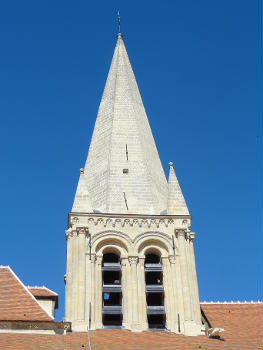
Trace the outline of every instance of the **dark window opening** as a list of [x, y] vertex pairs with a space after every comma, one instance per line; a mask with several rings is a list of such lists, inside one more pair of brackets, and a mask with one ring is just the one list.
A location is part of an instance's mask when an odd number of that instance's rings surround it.
[[148, 319], [148, 325], [149, 329], [155, 328], [156, 329], [164, 329], [165, 327], [165, 315], [159, 314], [161, 315], [147, 315]]
[[121, 293], [106, 292], [102, 294], [104, 295], [103, 296], [104, 306], [121, 306]]
[[118, 285], [121, 284], [121, 275], [120, 271], [104, 271], [103, 276], [104, 285], [110, 284], [114, 284]]
[[122, 315], [120, 314], [106, 314], [104, 315], [103, 316], [103, 325], [106, 326], [122, 326]]
[[163, 293], [148, 293], [146, 297], [147, 305], [150, 306], [164, 306]]
[[119, 261], [119, 256], [113, 253], [106, 253], [108, 254], [104, 254], [103, 257], [103, 263], [118, 263]]
[[159, 264], [160, 262], [160, 257], [158, 255], [154, 254], [147, 254], [145, 260], [145, 264]]
[[107, 253], [103, 255], [102, 274], [102, 278], [103, 290], [102, 295], [103, 307], [102, 311], [103, 325], [106, 327], [117, 327], [122, 326], [122, 303], [121, 282], [121, 271], [120, 258], [117, 254], [111, 253]]
[[146, 272], [146, 276], [145, 277], [146, 281], [146, 285], [162, 285], [163, 281], [162, 277], [162, 273], [160, 272]]

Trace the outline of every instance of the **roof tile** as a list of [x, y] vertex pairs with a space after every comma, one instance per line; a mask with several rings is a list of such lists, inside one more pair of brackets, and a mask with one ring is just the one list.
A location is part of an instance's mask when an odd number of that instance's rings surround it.
[[0, 350], [42, 350], [46, 349], [53, 350], [89, 350], [89, 336], [92, 350], [222, 350], [258, 350], [263, 348], [263, 304], [222, 304], [201, 304], [203, 310], [213, 327], [222, 327], [226, 330], [222, 334], [221, 339], [212, 339], [205, 336], [189, 337], [168, 332], [146, 331], [137, 334], [127, 330], [104, 330], [90, 331], [90, 334], [86, 333], [69, 333], [66, 335], [50, 335], [14, 334], [0, 334]]
[[8, 320], [39, 321], [52, 321], [53, 319], [44, 309], [38, 302], [35, 298], [28, 290], [8, 266], [4, 267], [2, 266], [0, 269], [0, 320], [4, 321]]

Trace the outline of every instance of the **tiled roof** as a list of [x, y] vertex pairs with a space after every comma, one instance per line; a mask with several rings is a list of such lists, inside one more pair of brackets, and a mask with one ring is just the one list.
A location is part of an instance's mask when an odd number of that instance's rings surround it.
[[40, 350], [44, 349], [55, 350], [200, 350], [261, 350], [263, 346], [263, 303], [223, 304], [221, 303], [211, 304], [202, 304], [202, 308], [212, 327], [222, 327], [226, 330], [222, 334], [220, 339], [211, 339], [206, 336], [188, 337], [167, 332], [147, 331], [139, 333], [135, 333], [125, 330], [99, 330], [90, 332], [90, 338], [91, 348], [89, 348], [89, 337], [87, 333], [69, 333], [66, 335], [43, 335], [21, 334], [0, 334], [0, 350]]
[[44, 309], [35, 298], [18, 278], [10, 268], [9, 266], [0, 266], [0, 320], [4, 321], [8, 320], [39, 321], [52, 321], [53, 319]]
[[56, 297], [59, 295], [56, 293], [44, 286], [28, 286], [29, 291], [36, 297]]

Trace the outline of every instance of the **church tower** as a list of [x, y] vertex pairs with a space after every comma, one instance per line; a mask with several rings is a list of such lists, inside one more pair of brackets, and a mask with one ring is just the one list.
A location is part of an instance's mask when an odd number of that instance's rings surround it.
[[194, 233], [190, 231], [191, 218], [173, 168], [173, 164], [169, 163], [170, 170], [168, 184], [165, 176], [148, 120], [121, 34], [119, 33], [97, 117], [85, 167], [81, 171], [72, 210], [69, 214], [68, 227], [66, 233], [67, 247], [66, 296], [66, 321], [71, 321], [73, 331], [84, 331], [112, 327], [120, 327], [134, 331], [161, 328], [177, 333], [188, 335], [201, 335], [203, 329], [200, 310], [193, 244]]

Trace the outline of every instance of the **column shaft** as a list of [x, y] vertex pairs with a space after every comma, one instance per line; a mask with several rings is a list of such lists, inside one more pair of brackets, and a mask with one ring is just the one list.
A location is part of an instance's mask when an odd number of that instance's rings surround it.
[[95, 300], [94, 310], [95, 314], [95, 328], [97, 328], [97, 329], [102, 327], [102, 271], [101, 267], [102, 263], [102, 256], [97, 256], [95, 267], [95, 287], [96, 291]]
[[73, 241], [72, 239], [73, 247], [73, 266], [72, 281], [73, 279], [72, 288], [72, 321], [76, 321], [77, 319], [78, 298], [78, 293], [76, 292], [78, 289], [78, 272], [77, 274], [78, 268], [78, 235], [76, 231], [73, 231]]
[[189, 239], [188, 237], [185, 241], [186, 258], [187, 262], [186, 267], [187, 265], [187, 272], [189, 288], [190, 300], [191, 313], [190, 316], [191, 321], [195, 320], [194, 319], [194, 289], [193, 276], [192, 267], [192, 263], [190, 255], [190, 250]]
[[91, 264], [92, 266], [89, 253], [85, 255], [86, 265], [86, 283], [85, 290], [86, 288], [85, 295], [85, 301], [86, 299], [85, 308], [85, 318], [88, 325], [89, 325], [89, 320], [91, 316], [90, 313], [90, 306], [89, 306], [91, 302], [91, 292], [92, 294], [91, 288], [92, 284], [91, 283]]
[[138, 326], [138, 288], [137, 269], [138, 257], [129, 257], [129, 261], [131, 266], [132, 282], [132, 286], [131, 286], [133, 294], [132, 299], [132, 329], [137, 330]]
[[199, 297], [198, 288], [198, 284], [196, 271], [195, 260], [194, 250], [193, 243], [193, 237], [190, 241], [190, 254], [192, 266], [193, 279], [194, 293], [194, 318], [196, 323], [201, 325], [201, 315]]
[[178, 299], [177, 297], [178, 308], [178, 312], [176, 316], [176, 320], [178, 325], [178, 330], [177, 328], [178, 332], [180, 327], [180, 332], [184, 331], [183, 330], [183, 322], [185, 318], [184, 308], [183, 289], [182, 277], [180, 263], [180, 258], [177, 254], [175, 261], [175, 264], [172, 265], [174, 280], [176, 281], [177, 293]]
[[122, 258], [121, 265], [122, 270], [121, 271], [121, 276], [122, 294], [122, 305], [123, 321], [122, 323], [123, 327], [128, 328], [128, 294], [127, 275], [127, 267], [128, 259], [126, 258]]
[[78, 238], [78, 268], [76, 272], [74, 272], [78, 274], [78, 287], [77, 314], [77, 319], [80, 320], [84, 320], [85, 318], [85, 282], [86, 278], [85, 259], [85, 247], [86, 233], [82, 229], [79, 233]]
[[170, 264], [168, 260], [168, 257], [163, 257], [162, 259], [163, 273], [164, 295], [165, 306], [166, 316], [166, 325], [167, 329], [174, 330], [174, 317], [173, 306], [174, 302], [173, 297], [172, 283], [172, 279], [170, 267]]
[[145, 288], [145, 279], [144, 264], [145, 258], [143, 257], [144, 258], [139, 258], [139, 262], [137, 267], [138, 285], [138, 293], [139, 313], [139, 318], [140, 330], [144, 330], [148, 328], [147, 315], [146, 297]]
[[127, 260], [126, 269], [126, 293], [127, 297], [126, 302], [127, 300], [125, 311], [126, 309], [126, 316], [125, 316], [127, 327], [128, 329], [132, 329], [133, 315], [133, 302], [132, 304], [133, 296], [134, 292], [133, 294], [132, 283], [133, 285], [131, 267], [130, 262], [129, 264]]
[[179, 231], [178, 235], [179, 251], [180, 256], [179, 257], [181, 274], [182, 286], [183, 295], [184, 307], [184, 321], [190, 321], [191, 319], [191, 313], [190, 294], [189, 289], [188, 274], [185, 243], [185, 235], [184, 231]]
[[91, 302], [90, 300], [91, 306], [91, 329], [95, 329], [95, 295], [96, 291], [95, 276], [95, 267], [96, 257], [97, 256], [93, 255], [91, 257], [91, 278], [90, 282], [91, 294]]
[[171, 280], [172, 288], [172, 303], [173, 323], [173, 331], [177, 333], [178, 333], [178, 313], [180, 313], [179, 308], [179, 302], [178, 283], [178, 277], [176, 274], [176, 268], [175, 264], [176, 262], [174, 256], [169, 256]]
[[65, 311], [65, 315], [66, 321], [67, 321], [71, 320], [72, 306], [71, 308], [72, 298], [72, 239], [71, 232], [70, 230], [66, 233], [67, 241], [67, 261], [66, 280], [66, 296]]

